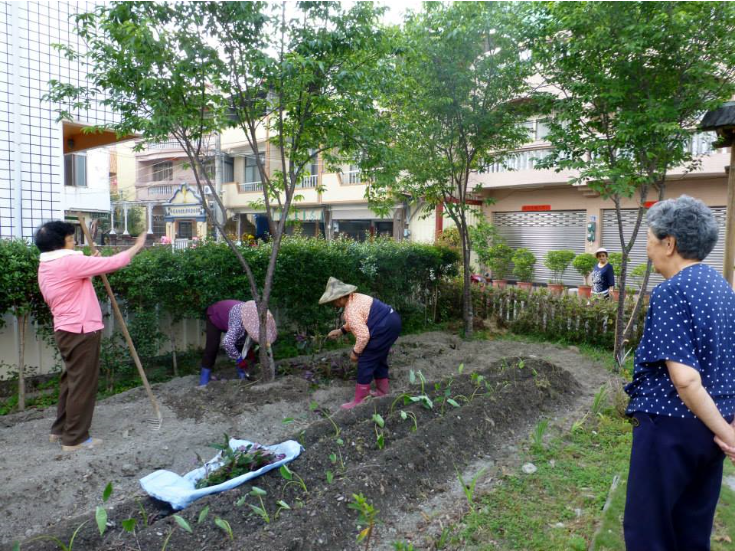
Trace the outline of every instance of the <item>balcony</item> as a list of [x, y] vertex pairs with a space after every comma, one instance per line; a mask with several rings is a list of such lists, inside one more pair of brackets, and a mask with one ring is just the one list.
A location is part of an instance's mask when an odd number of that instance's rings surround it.
[[156, 149], [181, 149], [179, 142], [174, 139], [173, 140], [169, 140], [162, 142], [150, 144], [147, 145], [147, 149], [151, 150]]
[[346, 172], [343, 174], [345, 175], [344, 182], [349, 185], [360, 184], [362, 181], [361, 174], [359, 170]]
[[302, 177], [301, 181], [295, 186], [298, 188], [316, 188], [318, 184], [318, 175], [310, 175]]
[[238, 184], [238, 188], [239, 192], [244, 193], [263, 191], [263, 186], [262, 182], [258, 181], [256, 182], [250, 182]]

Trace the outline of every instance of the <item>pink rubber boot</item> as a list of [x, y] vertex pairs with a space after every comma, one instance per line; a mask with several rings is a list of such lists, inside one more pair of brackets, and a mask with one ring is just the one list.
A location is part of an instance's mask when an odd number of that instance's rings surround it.
[[382, 379], [375, 379], [376, 390], [370, 392], [371, 396], [376, 397], [380, 397], [389, 394], [389, 378], [384, 378]]
[[368, 384], [366, 385], [357, 383], [355, 389], [355, 395], [353, 400], [341, 405], [341, 409], [351, 409], [362, 402], [370, 393], [370, 385]]

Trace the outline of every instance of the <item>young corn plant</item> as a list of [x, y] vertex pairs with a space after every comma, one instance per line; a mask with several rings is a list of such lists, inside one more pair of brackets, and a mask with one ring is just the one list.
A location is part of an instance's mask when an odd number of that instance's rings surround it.
[[476, 473], [467, 485], [464, 480], [460, 471], [455, 468], [457, 476], [468, 503], [471, 512], [474, 512], [475, 508], [474, 496], [476, 485], [479, 479], [486, 470], [486, 468], [482, 468]]
[[374, 508], [367, 500], [361, 492], [360, 494], [352, 494], [353, 501], [347, 506], [352, 509], [358, 511], [359, 515], [357, 520], [358, 534], [356, 538], [358, 543], [365, 542], [365, 550], [368, 551], [376, 522], [376, 518], [379, 511]]
[[[223, 530], [229, 537], [231, 541], [234, 541], [234, 535], [230, 523], [226, 520], [216, 516], [214, 521], [216, 526]], [[262, 504], [262, 499], [261, 502]]]

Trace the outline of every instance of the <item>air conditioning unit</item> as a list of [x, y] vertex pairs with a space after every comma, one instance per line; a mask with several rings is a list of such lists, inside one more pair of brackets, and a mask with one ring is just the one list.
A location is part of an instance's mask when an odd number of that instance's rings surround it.
[[212, 195], [213, 193], [210, 185], [204, 185], [203, 187], [205, 195]]

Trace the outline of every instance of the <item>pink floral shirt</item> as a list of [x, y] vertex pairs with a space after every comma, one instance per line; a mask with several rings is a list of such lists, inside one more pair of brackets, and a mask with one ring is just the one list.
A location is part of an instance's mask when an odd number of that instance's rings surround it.
[[345, 325], [344, 329], [353, 333], [356, 339], [356, 343], [354, 347], [355, 353], [360, 354], [366, 347], [370, 339], [370, 335], [367, 323], [373, 301], [373, 297], [358, 293], [352, 293], [344, 310]]

